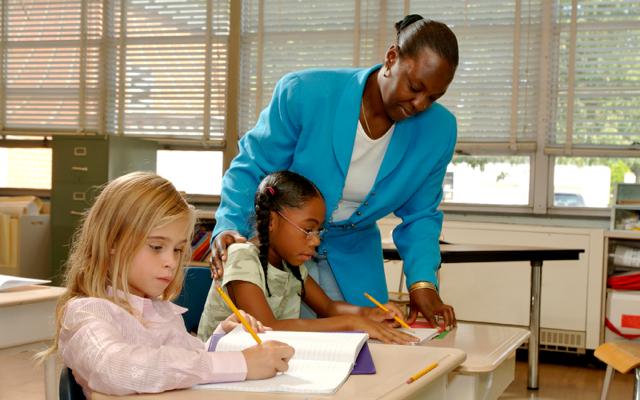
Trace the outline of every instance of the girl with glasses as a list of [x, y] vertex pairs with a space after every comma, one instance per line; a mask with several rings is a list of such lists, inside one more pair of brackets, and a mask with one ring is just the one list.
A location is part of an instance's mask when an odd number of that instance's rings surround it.
[[[235, 243], [229, 246], [223, 276], [214, 282], [208, 296], [198, 330], [199, 338], [208, 338], [220, 322], [233, 313], [215, 290], [216, 282], [225, 290], [237, 306], [275, 330], [304, 331], [365, 331], [371, 337], [389, 343], [409, 344], [417, 338], [392, 328], [398, 325], [393, 316], [405, 317], [393, 302], [386, 305], [391, 312], [387, 313], [376, 307], [359, 307], [343, 301], [332, 301], [308, 273], [304, 263], [310, 261], [322, 239], [326, 208], [323, 196], [313, 183], [299, 174], [289, 171], [280, 171], [269, 174], [261, 181], [254, 198], [256, 234], [244, 243]], [[302, 301], [317, 314], [320, 319], [299, 319]]]

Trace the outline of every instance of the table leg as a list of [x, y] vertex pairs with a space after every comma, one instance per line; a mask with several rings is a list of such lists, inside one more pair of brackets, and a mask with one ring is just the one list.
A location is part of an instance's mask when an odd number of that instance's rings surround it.
[[541, 284], [542, 261], [531, 261], [531, 296], [530, 319], [530, 329], [531, 335], [529, 339], [528, 358], [528, 379], [527, 388], [533, 390], [537, 390], [539, 381], [539, 349], [540, 327], [540, 306]]

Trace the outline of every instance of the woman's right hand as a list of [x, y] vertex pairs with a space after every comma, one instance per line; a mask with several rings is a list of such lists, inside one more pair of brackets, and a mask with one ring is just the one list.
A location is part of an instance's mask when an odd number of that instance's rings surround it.
[[392, 328], [383, 323], [372, 320], [366, 317], [356, 316], [350, 316], [350, 318], [354, 318], [354, 323], [352, 329], [354, 331], [363, 331], [368, 334], [370, 338], [379, 340], [386, 344], [397, 343], [403, 345], [409, 345], [413, 342], [419, 342], [419, 338], [416, 337], [397, 329]]
[[288, 363], [295, 353], [294, 348], [284, 343], [276, 341], [266, 341], [262, 343], [244, 350], [242, 352], [245, 358], [247, 366], [247, 380], [253, 380], [270, 378], [274, 376], [279, 372], [286, 372], [289, 367]]
[[226, 230], [217, 235], [213, 242], [211, 252], [211, 257], [209, 261], [213, 280], [215, 280], [222, 277], [223, 273], [223, 261], [227, 261], [227, 252], [226, 250], [228, 246], [234, 243], [243, 243], [248, 240], [237, 231], [233, 230]]

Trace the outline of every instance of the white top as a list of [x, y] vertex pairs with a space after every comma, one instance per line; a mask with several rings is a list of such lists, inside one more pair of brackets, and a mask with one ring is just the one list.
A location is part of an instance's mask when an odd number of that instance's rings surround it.
[[359, 121], [356, 133], [353, 151], [343, 191], [342, 196], [338, 203], [338, 208], [333, 212], [332, 221], [338, 222], [348, 219], [353, 213], [362, 203], [372, 189], [395, 128], [395, 124], [380, 138], [376, 140], [371, 139], [365, 132]]

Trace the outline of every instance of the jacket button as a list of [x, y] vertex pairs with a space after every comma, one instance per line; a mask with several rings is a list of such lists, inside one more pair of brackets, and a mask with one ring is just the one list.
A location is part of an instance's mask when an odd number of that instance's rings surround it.
[[375, 191], [370, 194], [375, 195]]
[[322, 252], [325, 254], [328, 252], [325, 250]]
[[352, 224], [351, 223], [351, 227], [354, 227], [356, 225]]
[[361, 215], [361, 212], [357, 212], [357, 215]]
[[365, 206], [368, 205], [368, 202], [365, 202], [364, 204]]
[[345, 225], [344, 224], [343, 229], [346, 229], [348, 227]]

